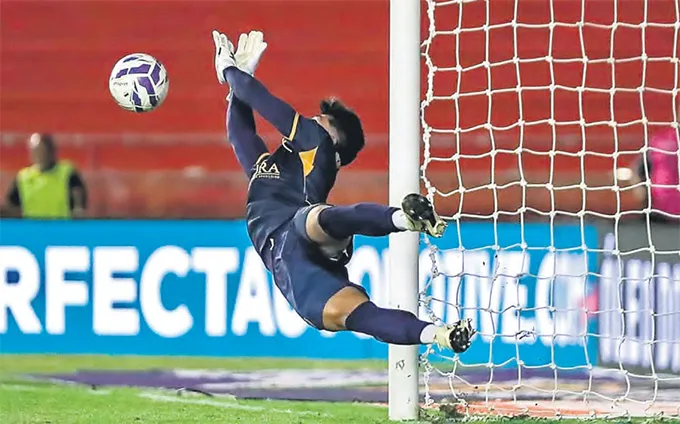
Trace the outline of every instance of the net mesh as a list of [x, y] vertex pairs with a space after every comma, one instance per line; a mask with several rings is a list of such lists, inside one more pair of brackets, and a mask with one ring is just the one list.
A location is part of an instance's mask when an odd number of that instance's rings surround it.
[[[653, 215], [672, 216], [674, 212], [653, 207], [649, 163], [638, 160], [659, 149], [650, 142], [657, 132], [673, 129], [677, 145], [680, 6], [673, 0], [499, 0], [427, 1], [422, 36], [425, 83], [422, 107], [423, 152], [422, 179], [428, 195], [442, 215], [450, 219], [449, 237], [440, 243], [432, 241], [420, 258], [421, 316], [450, 323], [462, 318], [471, 318], [478, 332], [469, 351], [458, 357], [431, 348], [420, 358], [425, 371], [426, 404], [453, 402], [466, 413], [528, 414], [550, 416], [680, 414], [677, 391], [680, 383], [680, 305], [680, 270], [679, 259], [680, 239], [668, 247], [655, 246]], [[621, 245], [618, 234], [627, 219], [636, 219], [647, 228], [638, 246]], [[599, 220], [612, 225], [613, 235], [602, 240], [592, 224]], [[629, 255], [646, 253], [651, 259], [630, 265]], [[623, 170], [636, 168], [640, 162], [641, 179]], [[678, 157], [680, 152], [661, 152]]]

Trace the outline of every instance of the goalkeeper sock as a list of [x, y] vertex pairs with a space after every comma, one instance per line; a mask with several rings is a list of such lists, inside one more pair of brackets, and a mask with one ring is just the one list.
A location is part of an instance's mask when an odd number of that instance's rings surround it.
[[345, 320], [345, 329], [369, 335], [383, 342], [399, 345], [415, 345], [433, 343], [435, 325], [419, 320], [413, 313], [401, 310], [381, 308], [369, 301], [358, 306]]
[[[403, 213], [400, 209], [372, 203], [360, 203], [349, 206], [333, 206], [323, 209], [318, 216], [318, 222], [321, 227], [327, 234], [337, 240], [343, 240], [354, 235], [379, 236], [384, 236], [396, 232], [405, 230], [405, 221]], [[399, 220], [398, 215], [402, 215], [402, 221]]]

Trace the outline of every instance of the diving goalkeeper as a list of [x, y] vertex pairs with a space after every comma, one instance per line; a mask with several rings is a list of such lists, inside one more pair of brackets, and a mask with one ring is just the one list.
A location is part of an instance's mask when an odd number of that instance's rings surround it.
[[[213, 30], [215, 49], [215, 67], [219, 82], [230, 86], [227, 126], [228, 136], [240, 164], [250, 179], [246, 213], [248, 233], [265, 266], [273, 275], [275, 283], [298, 314], [312, 327], [333, 331], [348, 330], [367, 334], [381, 341], [393, 344], [410, 345], [433, 343], [463, 353], [469, 346], [474, 331], [469, 320], [459, 321], [452, 325], [439, 326], [420, 320], [412, 313], [401, 310], [381, 308], [371, 302], [364, 288], [349, 281], [346, 266], [352, 256], [354, 235], [382, 236], [401, 231], [418, 231], [440, 238], [446, 227], [426, 198], [418, 194], [410, 194], [403, 199], [402, 209], [369, 203], [361, 203], [349, 206], [333, 206], [326, 203], [339, 170], [353, 161], [364, 145], [364, 136], [360, 120], [355, 113], [335, 99], [322, 100], [319, 115], [312, 118], [303, 117], [285, 102], [274, 96], [252, 76], [267, 45], [261, 32], [255, 31], [240, 36], [236, 50], [225, 35]], [[284, 136], [281, 146], [271, 153], [256, 132], [253, 109], [269, 122]]]

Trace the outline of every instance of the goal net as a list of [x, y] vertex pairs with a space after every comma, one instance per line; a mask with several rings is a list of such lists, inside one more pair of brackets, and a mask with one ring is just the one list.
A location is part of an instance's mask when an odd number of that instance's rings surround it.
[[[680, 233], [673, 224], [657, 227], [653, 214], [672, 216], [653, 207], [649, 163], [638, 161], [658, 149], [649, 142], [659, 130], [678, 129], [675, 106], [678, 99], [680, 10], [677, 0], [428, 0], [423, 10], [422, 45], [424, 94], [421, 108], [422, 142], [421, 179], [427, 194], [450, 223], [446, 239], [430, 239], [420, 258], [420, 314], [442, 322], [471, 318], [478, 332], [469, 351], [459, 356], [432, 348], [421, 356], [427, 405], [453, 403], [459, 413], [551, 416], [680, 415]], [[639, 163], [642, 179], [635, 178]]]

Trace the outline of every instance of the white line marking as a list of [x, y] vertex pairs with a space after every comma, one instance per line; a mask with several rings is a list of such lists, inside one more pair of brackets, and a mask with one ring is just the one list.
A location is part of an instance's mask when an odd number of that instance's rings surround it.
[[[36, 391], [50, 389], [55, 388], [55, 386], [38, 386], [18, 384], [0, 384], [0, 390], [5, 390], [3, 389], [18, 391]], [[95, 395], [107, 395], [112, 392], [109, 390], [104, 390], [100, 389], [94, 390], [90, 389], [86, 389], [86, 392]]]
[[26, 385], [12, 384], [0, 384], [0, 389], [6, 389], [18, 391], [38, 391], [39, 389], [38, 387]]
[[231, 409], [237, 409], [246, 411], [261, 412], [263, 411], [281, 413], [301, 415], [312, 415], [317, 416], [332, 417], [332, 415], [323, 413], [324, 414], [311, 411], [294, 411], [287, 409], [266, 408], [257, 406], [246, 405], [230, 402], [223, 402], [206, 399], [189, 399], [176, 396], [165, 395], [146, 392], [141, 392], [138, 396], [160, 402], [169, 402], [191, 404], [212, 406], [220, 408]]

